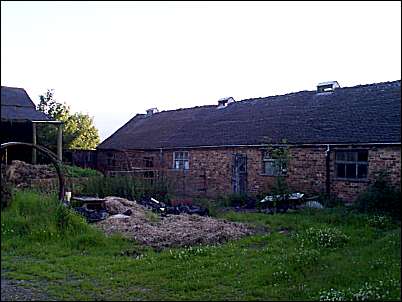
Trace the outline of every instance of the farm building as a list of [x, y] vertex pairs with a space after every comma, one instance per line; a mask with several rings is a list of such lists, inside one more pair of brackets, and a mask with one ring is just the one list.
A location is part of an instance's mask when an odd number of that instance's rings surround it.
[[[163, 175], [169, 180], [176, 194], [190, 196], [213, 196], [235, 193], [255, 194], [270, 191], [277, 175], [283, 174], [292, 190], [309, 194], [329, 193], [351, 203], [382, 171], [387, 171], [393, 184], [400, 186], [401, 168], [401, 140], [400, 123], [401, 97], [400, 93], [401, 81], [396, 81], [341, 88], [337, 82], [320, 83], [315, 91], [303, 91], [281, 95], [236, 101], [232, 98], [221, 99], [216, 106], [212, 105], [158, 112], [155, 108], [148, 110], [146, 114], [137, 114], [97, 147], [97, 164], [99, 170], [111, 174], [138, 173], [149, 180]], [[289, 147], [290, 156], [286, 166], [280, 167], [272, 151], [285, 146]]]
[[[1, 86], [1, 128], [0, 141], [1, 143], [10, 142], [23, 142], [37, 144], [37, 124], [44, 123], [51, 123], [58, 127], [58, 158], [62, 160], [62, 123], [54, 120], [42, 112], [36, 110], [35, 105], [23, 88], [18, 88]], [[16, 147], [9, 147], [3, 155], [3, 160], [9, 162], [14, 159], [23, 160], [27, 162], [36, 162], [36, 150], [30, 149], [32, 148]]]

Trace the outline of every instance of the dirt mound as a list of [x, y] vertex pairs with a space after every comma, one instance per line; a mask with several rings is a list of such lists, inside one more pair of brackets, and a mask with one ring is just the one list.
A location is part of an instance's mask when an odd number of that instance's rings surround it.
[[157, 248], [187, 246], [201, 244], [210, 244], [221, 243], [231, 239], [238, 239], [244, 236], [256, 233], [255, 228], [245, 224], [230, 222], [224, 220], [201, 216], [184, 214], [176, 215], [170, 215], [166, 217], [162, 217], [155, 214], [148, 210], [144, 206], [137, 204], [133, 204], [129, 207], [133, 210], [131, 216], [115, 218], [112, 216], [95, 224], [99, 228], [103, 230], [106, 234], [120, 233], [142, 244]]
[[112, 197], [108, 196], [109, 197], [105, 197], [105, 207], [108, 213], [112, 215], [118, 214], [122, 214], [126, 212], [130, 208], [124, 205], [125, 201], [123, 202], [122, 203], [123, 198]]
[[7, 166], [6, 171], [6, 176], [8, 181], [14, 184], [18, 187], [28, 187], [31, 183], [32, 180], [37, 179], [46, 179], [58, 177], [56, 171], [54, 167], [49, 165], [33, 165], [17, 160], [13, 160], [10, 165]]

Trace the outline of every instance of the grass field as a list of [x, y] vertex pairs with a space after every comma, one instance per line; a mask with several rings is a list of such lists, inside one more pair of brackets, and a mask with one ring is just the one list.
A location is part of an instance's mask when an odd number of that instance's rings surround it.
[[400, 222], [396, 223], [386, 217], [357, 214], [341, 208], [272, 215], [256, 213], [221, 212], [218, 216], [229, 220], [262, 225], [270, 230], [268, 234], [257, 235], [215, 246], [203, 246], [155, 251], [118, 236], [108, 237], [84, 222], [82, 218], [59, 206], [55, 198], [40, 196], [31, 192], [18, 192], [11, 206], [1, 213], [1, 260], [2, 278], [24, 280], [46, 292], [50, 298], [60, 300], [337, 300], [400, 300]]

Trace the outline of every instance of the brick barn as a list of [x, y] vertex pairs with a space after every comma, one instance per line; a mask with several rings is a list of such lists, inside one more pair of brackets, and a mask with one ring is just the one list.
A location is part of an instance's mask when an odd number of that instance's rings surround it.
[[[256, 194], [263, 192], [269, 192], [278, 173], [283, 174], [292, 190], [309, 194], [328, 193], [351, 203], [375, 178], [383, 170], [387, 171], [393, 184], [400, 187], [401, 173], [401, 121], [400, 117], [401, 103], [401, 81], [396, 81], [340, 88], [337, 82], [320, 83], [315, 91], [303, 91], [281, 95], [236, 101], [232, 98], [221, 99], [216, 106], [212, 105], [158, 112], [155, 108], [148, 110], [146, 114], [137, 114], [97, 147], [97, 169], [110, 174], [138, 173], [149, 180], [163, 175], [171, 182], [173, 193], [184, 196], [204, 196], [213, 197], [234, 193]], [[290, 159], [285, 169], [278, 169], [270, 150], [283, 146], [284, 138], [289, 146]]]

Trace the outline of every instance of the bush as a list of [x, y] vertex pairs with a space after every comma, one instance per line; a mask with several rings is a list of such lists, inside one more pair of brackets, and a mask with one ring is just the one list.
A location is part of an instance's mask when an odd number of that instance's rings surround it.
[[65, 175], [71, 177], [84, 177], [103, 176], [101, 175], [103, 174], [96, 170], [87, 168], [83, 168], [76, 166], [64, 165], [63, 167]]
[[385, 213], [389, 214], [394, 217], [400, 219], [401, 211], [401, 191], [391, 186], [388, 181], [386, 173], [382, 172], [376, 179], [374, 183], [364, 192], [360, 194], [356, 201], [356, 207], [359, 211], [367, 213]]
[[226, 197], [226, 204], [233, 207], [240, 206], [240, 207], [246, 205], [248, 198], [249, 197], [245, 194], [238, 193], [234, 193], [229, 195]]

